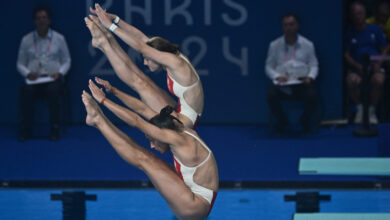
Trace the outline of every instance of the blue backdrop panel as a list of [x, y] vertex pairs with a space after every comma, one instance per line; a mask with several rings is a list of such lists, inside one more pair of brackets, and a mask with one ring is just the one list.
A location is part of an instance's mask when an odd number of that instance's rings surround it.
[[[321, 97], [325, 107], [325, 117], [337, 117], [341, 115], [342, 95], [342, 2], [334, 0], [319, 3], [310, 0], [292, 1], [283, 0], [263, 1], [213, 0], [107, 0], [98, 1], [101, 5], [142, 30], [149, 36], [160, 35], [181, 46], [182, 51], [190, 58], [199, 71], [205, 91], [205, 108], [201, 123], [254, 123], [267, 122], [269, 114], [266, 102], [266, 93], [269, 81], [264, 72], [264, 64], [269, 42], [281, 35], [281, 16], [288, 12], [294, 12], [299, 16], [301, 23], [301, 33], [313, 41], [320, 64], [319, 84]], [[7, 9], [0, 15], [1, 19], [11, 23], [2, 23], [1, 27], [6, 33], [2, 35], [1, 54], [3, 73], [3, 84], [0, 88], [1, 94], [7, 94], [2, 97], [2, 104], [6, 103], [7, 108], [0, 108], [0, 123], [15, 123], [17, 119], [17, 105], [18, 89], [22, 81], [16, 70], [16, 59], [18, 49], [22, 36], [33, 29], [32, 10], [36, 5], [43, 3], [49, 6], [53, 13], [53, 28], [64, 34], [67, 40], [72, 58], [72, 67], [70, 73], [70, 81], [72, 100], [73, 122], [83, 122], [85, 114], [80, 98], [81, 91], [87, 88], [87, 80], [95, 75], [99, 75], [108, 80], [121, 89], [131, 92], [129, 88], [116, 77], [110, 65], [101, 52], [91, 47], [91, 38], [83, 20], [88, 11], [88, 7], [96, 2], [91, 0], [77, 1], [33, 1], [11, 1], [7, 3]], [[164, 73], [148, 73], [157, 84], [166, 89]], [[123, 45], [142, 70], [148, 71], [143, 66], [141, 56]]]

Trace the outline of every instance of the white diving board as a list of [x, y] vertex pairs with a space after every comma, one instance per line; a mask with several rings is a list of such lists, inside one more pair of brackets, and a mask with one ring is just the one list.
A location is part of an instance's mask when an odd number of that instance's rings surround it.
[[339, 157], [337, 158], [300, 158], [299, 165], [299, 174], [310, 175], [367, 175], [382, 176], [386, 176], [390, 175], [390, 158], [343, 158]]
[[311, 214], [307, 213], [295, 213], [294, 216], [293, 220], [389, 220], [390, 218], [390, 213], [315, 213]]

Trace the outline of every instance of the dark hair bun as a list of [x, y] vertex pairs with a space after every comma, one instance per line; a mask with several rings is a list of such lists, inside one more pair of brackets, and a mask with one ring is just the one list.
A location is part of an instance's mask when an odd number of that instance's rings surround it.
[[161, 108], [160, 115], [162, 117], [166, 117], [170, 115], [173, 111], [174, 110], [173, 107], [168, 105], [169, 106], [167, 106], [162, 109]]
[[180, 120], [170, 114], [174, 111], [174, 108], [173, 107], [168, 105], [162, 109], [161, 108], [160, 114], [155, 115], [154, 117], [149, 120], [150, 123], [160, 128], [164, 128], [173, 130], [178, 131], [182, 130], [181, 129], [180, 126], [179, 126], [174, 123], [174, 119], [175, 120], [181, 124], [183, 124]]
[[176, 52], [180, 50], [180, 47], [176, 44], [172, 44], [173, 49], [174, 47], [174, 52]]

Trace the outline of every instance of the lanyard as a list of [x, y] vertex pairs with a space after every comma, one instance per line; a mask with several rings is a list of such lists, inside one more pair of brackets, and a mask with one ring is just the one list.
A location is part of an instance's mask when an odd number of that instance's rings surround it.
[[[52, 30], [49, 30], [48, 36], [49, 40], [47, 44], [46, 53], [49, 53], [51, 48], [51, 43], [53, 35]], [[35, 31], [33, 35], [34, 39], [34, 44], [35, 54], [38, 55], [38, 35], [36, 31]]]
[[[289, 50], [287, 45], [285, 45], [284, 61], [285, 62], [287, 62], [289, 60], [288, 57], [288, 52]], [[296, 51], [297, 45], [296, 43], [293, 47], [292, 54], [290, 59], [295, 59], [296, 57]]]

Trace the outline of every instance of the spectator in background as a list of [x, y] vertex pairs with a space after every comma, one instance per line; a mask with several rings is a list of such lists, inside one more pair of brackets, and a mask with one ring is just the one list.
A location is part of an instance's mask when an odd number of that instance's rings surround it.
[[317, 104], [317, 93], [313, 82], [316, 78], [318, 74], [318, 64], [313, 43], [304, 37], [298, 34], [299, 23], [297, 17], [292, 14], [286, 14], [282, 20], [282, 24], [284, 35], [271, 42], [268, 51], [268, 55], [266, 61], [265, 71], [267, 75], [272, 81], [268, 92], [267, 99], [271, 112], [277, 117], [277, 132], [283, 133], [286, 125], [288, 124], [288, 120], [282, 108], [280, 100], [285, 99], [299, 99], [304, 101], [304, 109], [300, 121], [305, 133], [310, 132], [310, 122], [311, 114], [316, 110]]
[[366, 20], [367, 23], [376, 25], [380, 27], [384, 32], [385, 33], [387, 42], [389, 42], [390, 38], [390, 18], [389, 20], [390, 14], [390, 5], [388, 2], [382, 1], [375, 7], [374, 14], [373, 16], [367, 19]]
[[[357, 105], [357, 112], [355, 116], [354, 122], [358, 124], [363, 122], [363, 106], [360, 97], [360, 86], [362, 82], [363, 67], [362, 64], [363, 62], [362, 57], [365, 55], [385, 55], [387, 52], [387, 45], [384, 33], [378, 26], [366, 23], [366, 12], [365, 8], [361, 3], [355, 2], [350, 7], [350, 14], [352, 23], [352, 27], [346, 32], [346, 40], [345, 44], [346, 48], [345, 55], [346, 61], [348, 65], [348, 70], [346, 78], [346, 82], [349, 95], [354, 103]], [[371, 74], [370, 80], [371, 88], [369, 112], [369, 120], [371, 124], [377, 124], [378, 120], [376, 116], [376, 105], [380, 99], [385, 79], [385, 75], [384, 70], [381, 68], [382, 62], [375, 62], [370, 65], [369, 70]]]
[[20, 101], [19, 106], [22, 117], [19, 121], [19, 133], [18, 137], [20, 141], [24, 141], [31, 136], [31, 131], [33, 118], [35, 98], [39, 95], [43, 95], [48, 99], [49, 106], [51, 130], [50, 137], [51, 140], [58, 140], [60, 135], [59, 128], [59, 99], [62, 88], [62, 78], [68, 71], [71, 65], [71, 61], [67, 45], [64, 36], [50, 28], [51, 22], [51, 17], [50, 10], [45, 7], [37, 7], [33, 13], [33, 17], [36, 29], [24, 36], [21, 42], [18, 55], [17, 65], [17, 69], [24, 78], [25, 82], [20, 91]]

